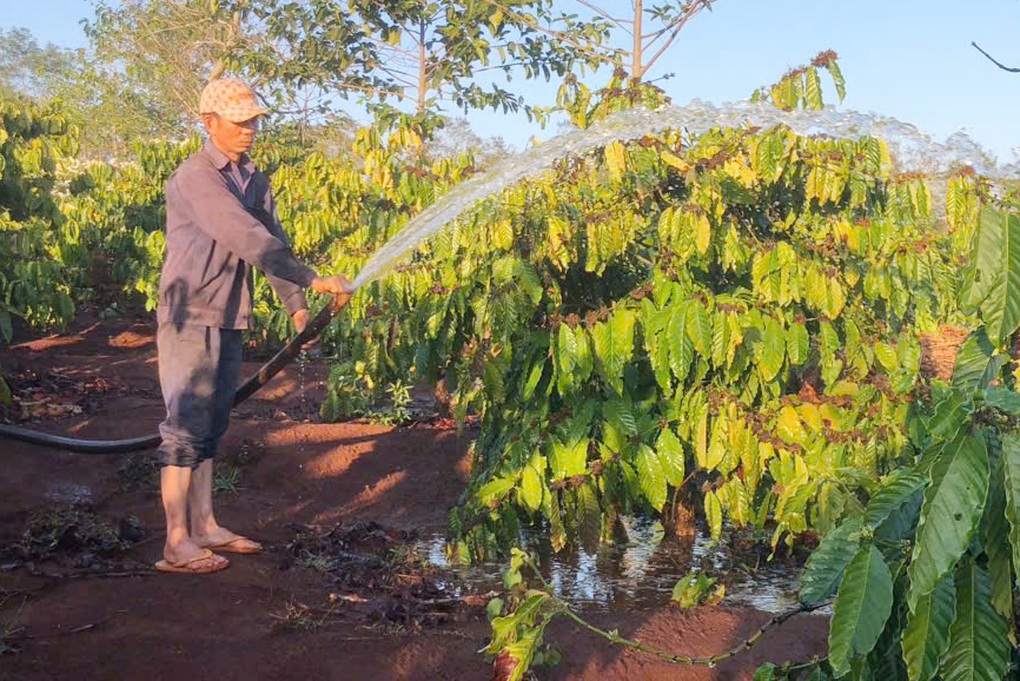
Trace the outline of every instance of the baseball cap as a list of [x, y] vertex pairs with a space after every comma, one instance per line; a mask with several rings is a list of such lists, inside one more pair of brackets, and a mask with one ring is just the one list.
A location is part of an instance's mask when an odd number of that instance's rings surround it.
[[229, 78], [212, 80], [203, 89], [200, 97], [199, 114], [214, 113], [232, 122], [239, 123], [264, 114], [260, 106], [254, 90], [246, 83], [238, 79]]

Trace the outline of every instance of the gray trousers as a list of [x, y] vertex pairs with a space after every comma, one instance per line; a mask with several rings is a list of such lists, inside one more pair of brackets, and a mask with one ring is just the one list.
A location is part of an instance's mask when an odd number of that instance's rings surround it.
[[160, 465], [197, 468], [201, 462], [215, 455], [221, 438], [227, 430], [233, 398], [239, 382], [242, 350], [242, 331], [185, 324], [164, 323], [159, 325], [157, 334], [158, 372], [167, 415], [159, 427], [162, 443], [157, 451]]

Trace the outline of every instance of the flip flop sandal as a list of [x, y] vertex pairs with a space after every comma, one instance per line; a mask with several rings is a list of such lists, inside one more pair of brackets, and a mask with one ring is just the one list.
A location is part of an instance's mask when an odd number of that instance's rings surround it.
[[256, 554], [262, 551], [261, 545], [255, 546], [246, 545], [242, 542], [252, 542], [258, 544], [248, 537], [239, 536], [226, 542], [219, 544], [207, 546], [207, 548], [214, 551], [226, 553], [245, 554]]
[[224, 569], [229, 566], [229, 561], [225, 559], [221, 562], [217, 562], [200, 566], [194, 565], [199, 562], [216, 556], [210, 549], [205, 549], [202, 553], [186, 561], [179, 563], [171, 563], [164, 559], [156, 563], [154, 567], [157, 571], [167, 573], [190, 574], [206, 574], [216, 572]]

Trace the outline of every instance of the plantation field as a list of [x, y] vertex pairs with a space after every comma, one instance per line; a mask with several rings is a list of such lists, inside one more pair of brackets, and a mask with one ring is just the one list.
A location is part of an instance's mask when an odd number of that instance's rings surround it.
[[[424, 100], [414, 116], [374, 103], [372, 123], [286, 119], [262, 132], [252, 159], [271, 177], [277, 214], [296, 254], [321, 273], [359, 275], [360, 289], [321, 337], [322, 363], [299, 363], [237, 414], [215, 482], [225, 521], [268, 541], [266, 555], [239, 558], [222, 579], [158, 581], [151, 571], [162, 532], [151, 461], [145, 455], [90, 459], [2, 442], [0, 642], [4, 674], [45, 677], [75, 666], [111, 676], [161, 662], [177, 676], [294, 675], [329, 668], [390, 678], [475, 678], [494, 670], [496, 681], [553, 678], [747, 678], [758, 681], [1001, 678], [1018, 669], [1016, 577], [1020, 556], [1020, 203], [1015, 180], [954, 158], [910, 159], [895, 152], [923, 141], [846, 132], [845, 119], [824, 109], [823, 92], [845, 93], [836, 54], [824, 52], [753, 95], [736, 125], [688, 120], [657, 87], [619, 69], [598, 92], [566, 74], [556, 103], [585, 144], [571, 152], [548, 141], [549, 161], [527, 175], [484, 156], [482, 145], [441, 142], [444, 119]], [[197, 134], [140, 137], [99, 160], [61, 102], [0, 94], [0, 402], [4, 419], [83, 437], [123, 438], [151, 432], [161, 416], [151, 323], [164, 251], [164, 186], [174, 170], [203, 143]], [[689, 552], [651, 601], [593, 607], [565, 592], [557, 560], [596, 581], [634, 567], [602, 558], [637, 526], [654, 527], [660, 560], [679, 544]], [[725, 606], [734, 575], [778, 569], [798, 579], [797, 614], [735, 658], [727, 651], [755, 641], [769, 614]], [[264, 358], [295, 330], [265, 278], [256, 277], [249, 355]], [[432, 213], [446, 216], [427, 237], [376, 271], [373, 256], [397, 235], [422, 229]], [[674, 127], [615, 128], [635, 106], [657, 109]], [[459, 88], [466, 69], [443, 76], [459, 98], [509, 107], [502, 93]], [[289, 5], [257, 15], [266, 22], [323, 21]], [[143, 5], [220, 15], [220, 3]], [[676, 27], [712, 3], [704, 0], [679, 7]], [[494, 564], [504, 573], [468, 580], [465, 570]], [[460, 59], [488, 59], [477, 39]], [[500, 35], [505, 17], [497, 11], [485, 29]], [[491, 192], [466, 201], [477, 182], [491, 182]], [[272, 74], [285, 87], [312, 75]], [[71, 334], [39, 338], [71, 325]]]
[[[248, 529], [270, 548], [261, 556], [237, 556], [227, 571], [211, 578], [164, 579], [148, 569], [162, 551], [162, 515], [150, 468], [139, 457], [63, 455], [16, 443], [4, 443], [4, 475], [0, 477], [0, 631], [5, 645], [18, 647], [19, 654], [0, 655], [0, 679], [66, 678], [88, 668], [90, 678], [224, 678], [490, 679], [493, 667], [476, 653], [490, 635], [485, 616], [486, 589], [475, 585], [476, 596], [453, 597], [456, 582], [436, 590], [443, 577], [406, 554], [414, 536], [427, 537], [443, 532], [447, 510], [456, 504], [468, 476], [470, 431], [461, 437], [445, 421], [432, 419], [402, 429], [365, 423], [324, 424], [310, 407], [322, 398], [326, 367], [291, 368], [237, 412], [224, 448], [228, 477], [218, 480], [217, 502], [226, 523]], [[153, 323], [149, 317], [103, 321], [78, 319], [68, 334], [20, 344], [4, 354], [0, 366], [32, 416], [31, 427], [82, 437], [117, 438], [149, 433], [163, 416], [154, 363]], [[666, 595], [656, 604], [592, 613], [593, 621], [677, 652], [702, 656], [716, 653], [753, 632], [771, 615], [745, 608], [707, 606], [690, 612], [665, 604]], [[548, 634], [565, 659], [554, 671], [539, 670], [542, 679], [674, 679], [678, 669], [654, 658], [602, 646], [595, 637], [558, 624]], [[769, 632], [751, 652], [713, 670], [684, 669], [684, 679], [747, 679], [761, 662], [806, 659], [825, 650], [825, 618], [804, 614]], [[319, 538], [340, 524], [332, 545], [310, 541], [307, 526], [316, 526]], [[330, 566], [327, 559], [344, 553], [379, 562], [367, 566], [356, 561]]]

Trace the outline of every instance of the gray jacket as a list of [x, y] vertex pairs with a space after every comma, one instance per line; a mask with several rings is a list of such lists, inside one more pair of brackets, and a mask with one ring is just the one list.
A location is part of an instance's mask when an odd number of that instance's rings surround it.
[[158, 323], [190, 324], [231, 329], [249, 329], [252, 312], [252, 265], [262, 270], [290, 314], [307, 306], [303, 290], [309, 287], [315, 273], [296, 258], [277, 219], [268, 180], [245, 155], [235, 165], [209, 141], [203, 148], [182, 164], [169, 179], [166, 189], [166, 254], [161, 274], [157, 315]]

